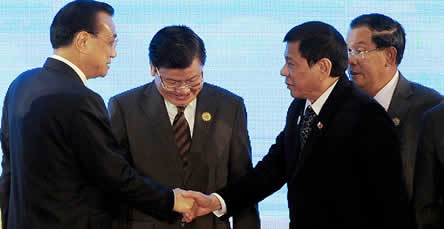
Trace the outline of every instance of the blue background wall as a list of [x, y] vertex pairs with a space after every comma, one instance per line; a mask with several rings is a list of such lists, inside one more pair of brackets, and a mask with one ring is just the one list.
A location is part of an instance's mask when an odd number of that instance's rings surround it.
[[[119, 41], [117, 48], [118, 55], [113, 61], [108, 75], [104, 78], [89, 80], [87, 86], [102, 95], [105, 102], [113, 95], [153, 80], [149, 73], [148, 46], [153, 34], [166, 25], [183, 24], [190, 27], [201, 36], [206, 45], [208, 57], [205, 69], [205, 81], [221, 86], [244, 97], [248, 113], [248, 126], [252, 144], [254, 164], [263, 157], [279, 132], [283, 128], [287, 108], [292, 99], [279, 72], [284, 62], [283, 53], [285, 45], [282, 40], [287, 31], [297, 24], [312, 20], [324, 21], [334, 26], [346, 37], [350, 20], [361, 14], [376, 12], [385, 14], [399, 21], [405, 28], [407, 35], [406, 51], [400, 69], [407, 78], [433, 88], [444, 94], [444, 0], [264, 0], [160, 0], [154, 1], [142, 0], [104, 1], [110, 3], [116, 10], [114, 18], [118, 33]], [[47, 57], [52, 54], [49, 38], [49, 27], [54, 16], [59, 9], [69, 1], [62, 0], [0, 0], [0, 100], [3, 101], [8, 86], [17, 75], [27, 69], [41, 66]], [[288, 211], [286, 197], [286, 186], [279, 191], [260, 203], [263, 228], [286, 228], [288, 223]]]

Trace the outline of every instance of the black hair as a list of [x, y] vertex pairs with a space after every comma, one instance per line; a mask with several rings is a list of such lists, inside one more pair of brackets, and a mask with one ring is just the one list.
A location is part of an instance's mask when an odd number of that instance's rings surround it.
[[401, 62], [405, 47], [405, 32], [403, 28], [400, 23], [387, 16], [380, 14], [374, 13], [372, 14], [368, 14], [362, 15], [356, 18], [351, 22], [350, 26], [352, 29], [364, 26], [368, 27], [373, 33], [372, 37], [372, 41], [376, 44], [377, 48], [395, 47], [397, 51], [396, 60], [398, 66]]
[[114, 9], [109, 4], [90, 0], [77, 0], [67, 4], [62, 8], [58, 12], [54, 18], [50, 28], [50, 38], [52, 46], [55, 49], [71, 44], [75, 34], [81, 31], [85, 31], [92, 34], [96, 34], [97, 20], [97, 12], [104, 12], [113, 17]]
[[316, 63], [323, 58], [328, 58], [332, 64], [332, 69], [330, 75], [331, 76], [335, 77], [344, 75], [348, 65], [348, 56], [346, 43], [342, 35], [331, 25], [317, 21], [310, 21], [294, 27], [285, 35], [284, 42], [300, 42], [299, 49], [301, 56], [305, 58], [310, 66]]
[[149, 57], [151, 62], [155, 67], [174, 68], [184, 69], [190, 66], [195, 58], [199, 59], [202, 65], [205, 65], [206, 53], [204, 43], [201, 38], [188, 27], [183, 25], [174, 25], [172, 26], [164, 27], [155, 34], [150, 43], [149, 48]]

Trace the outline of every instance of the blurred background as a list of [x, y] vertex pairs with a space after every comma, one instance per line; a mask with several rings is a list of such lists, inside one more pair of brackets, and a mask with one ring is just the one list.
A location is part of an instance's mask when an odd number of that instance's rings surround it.
[[[345, 38], [351, 20], [362, 14], [375, 12], [388, 15], [402, 24], [407, 34], [407, 44], [400, 70], [405, 77], [444, 93], [444, 0], [248, 0], [124, 0], [104, 0], [115, 8], [114, 20], [118, 34], [117, 57], [112, 60], [111, 68], [106, 77], [88, 81], [88, 87], [101, 94], [105, 102], [113, 95], [149, 82], [153, 80], [149, 72], [148, 45], [153, 35], [164, 26], [175, 24], [187, 25], [192, 29], [204, 40], [207, 51], [207, 62], [204, 68], [205, 81], [225, 88], [243, 97], [247, 108], [248, 116], [248, 127], [253, 150], [253, 163], [256, 164], [266, 153], [278, 134], [284, 127], [287, 108], [292, 99], [279, 72], [284, 63], [283, 53], [285, 45], [282, 41], [285, 34], [293, 27], [306, 21], [317, 20], [326, 22], [337, 28]], [[49, 27], [57, 11], [69, 1], [63, 0], [0, 0], [0, 102], [4, 99], [8, 86], [18, 74], [28, 69], [42, 66], [46, 58], [53, 54], [49, 39]], [[259, 204], [263, 229], [288, 227], [287, 188], [283, 188]]]

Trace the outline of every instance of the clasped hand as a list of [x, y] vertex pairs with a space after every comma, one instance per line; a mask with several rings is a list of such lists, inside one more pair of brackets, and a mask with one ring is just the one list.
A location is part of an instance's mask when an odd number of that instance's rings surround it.
[[195, 219], [195, 218], [212, 212], [221, 209], [221, 205], [219, 199], [214, 195], [206, 195], [202, 193], [193, 191], [187, 191], [177, 188], [172, 191], [174, 191], [175, 199], [174, 206], [173, 210], [177, 212], [182, 213], [183, 216], [182, 221], [188, 223]]

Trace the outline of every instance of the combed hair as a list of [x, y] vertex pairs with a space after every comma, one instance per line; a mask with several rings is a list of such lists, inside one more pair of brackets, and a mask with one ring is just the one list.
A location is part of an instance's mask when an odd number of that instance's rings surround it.
[[332, 68], [330, 76], [335, 77], [342, 76], [344, 75], [348, 65], [348, 56], [346, 42], [340, 33], [331, 25], [317, 21], [310, 21], [294, 27], [285, 35], [284, 42], [300, 42], [299, 49], [301, 56], [305, 58], [310, 66], [316, 63], [323, 58], [328, 58], [332, 64]]
[[114, 9], [109, 4], [90, 0], [77, 0], [67, 4], [61, 9], [58, 12], [54, 18], [50, 28], [50, 38], [52, 46], [55, 49], [66, 46], [71, 44], [76, 33], [83, 31], [93, 34], [97, 34], [97, 12], [104, 12], [113, 17]]
[[405, 47], [405, 31], [400, 23], [385, 15], [375, 13], [369, 14], [362, 15], [356, 18], [351, 22], [350, 26], [352, 29], [364, 26], [368, 27], [372, 32], [372, 41], [376, 44], [377, 48], [395, 47], [397, 51], [396, 62], [398, 66], [401, 63]]
[[158, 68], [174, 68], [183, 69], [190, 66], [195, 58], [199, 59], [202, 65], [204, 65], [206, 60], [206, 52], [203, 40], [187, 26], [181, 25], [174, 25], [172, 26], [164, 27], [155, 34], [150, 43], [149, 48], [149, 57], [152, 64]]

